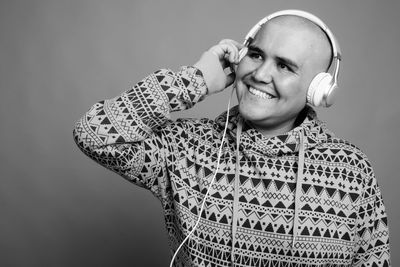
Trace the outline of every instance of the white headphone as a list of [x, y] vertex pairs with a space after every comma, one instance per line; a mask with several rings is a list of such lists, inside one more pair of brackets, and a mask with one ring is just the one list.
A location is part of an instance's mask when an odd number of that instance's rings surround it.
[[[321, 72], [314, 77], [309, 86], [307, 93], [307, 103], [316, 107], [328, 107], [332, 105], [334, 101], [335, 92], [338, 87], [337, 83], [340, 63], [341, 59], [341, 53], [339, 45], [333, 34], [322, 20], [310, 13], [299, 10], [282, 10], [269, 15], [258, 22], [248, 33], [245, 38], [244, 45], [247, 47], [254, 39], [257, 33], [266, 22], [279, 16], [290, 15], [301, 17], [306, 19], [312, 22], [321, 28], [326, 34], [330, 42], [332, 50], [332, 62], [329, 68], [334, 64], [333, 74], [326, 72]], [[241, 52], [240, 57], [244, 57], [246, 49], [242, 49]]]

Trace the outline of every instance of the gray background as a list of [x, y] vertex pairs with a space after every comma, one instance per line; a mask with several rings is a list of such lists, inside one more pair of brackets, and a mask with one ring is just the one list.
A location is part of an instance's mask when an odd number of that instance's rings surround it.
[[[399, 1], [358, 0], [340, 1], [188, 1], [108, 1], [104, 0], [38, 1], [2, 0], [0, 4], [0, 121], [2, 146], [0, 151], [0, 266], [167, 266], [169, 254], [161, 206], [149, 192], [134, 186], [85, 157], [74, 144], [71, 131], [76, 120], [95, 102], [112, 97], [127, 89], [147, 74], [161, 67], [176, 69], [180, 66], [193, 64], [203, 51], [223, 38], [231, 38], [241, 41], [252, 25], [266, 15], [280, 9], [299, 8], [317, 14], [330, 26], [340, 42], [344, 57], [340, 78], [341, 90], [336, 104], [328, 110], [320, 110], [319, 114], [338, 135], [344, 137], [362, 148], [372, 161], [383, 193], [389, 216], [393, 266], [399, 265], [400, 231], [396, 225], [400, 217], [398, 185], [400, 106], [400, 92], [398, 85], [400, 56], [398, 50], [400, 38], [398, 13], [400, 9]], [[203, 102], [192, 110], [177, 115], [214, 117], [225, 109], [229, 93], [225, 92]]]

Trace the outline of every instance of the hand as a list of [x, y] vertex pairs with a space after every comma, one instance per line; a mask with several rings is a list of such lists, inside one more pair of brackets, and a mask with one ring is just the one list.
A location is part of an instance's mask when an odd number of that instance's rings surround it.
[[212, 47], [201, 56], [199, 60], [194, 66], [200, 70], [203, 74], [208, 90], [208, 95], [213, 94], [222, 91], [233, 83], [236, 75], [232, 72], [228, 74], [223, 70], [239, 63], [239, 51], [243, 46], [243, 45], [233, 40], [228, 39], [224, 39], [216, 45]]

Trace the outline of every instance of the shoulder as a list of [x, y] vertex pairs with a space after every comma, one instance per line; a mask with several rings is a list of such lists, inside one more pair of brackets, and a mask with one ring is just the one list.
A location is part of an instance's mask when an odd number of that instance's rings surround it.
[[317, 150], [324, 151], [325, 154], [329, 155], [330, 161], [334, 164], [339, 164], [345, 166], [350, 170], [355, 170], [359, 171], [362, 176], [372, 178], [370, 177], [374, 177], [374, 173], [372, 165], [366, 154], [365, 154], [363, 150], [353, 143], [345, 139], [331, 135], [326, 141], [322, 143], [317, 146]]

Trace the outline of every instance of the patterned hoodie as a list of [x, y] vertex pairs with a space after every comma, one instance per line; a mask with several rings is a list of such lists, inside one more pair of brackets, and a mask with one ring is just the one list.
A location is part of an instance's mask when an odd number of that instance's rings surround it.
[[[183, 67], [177, 72], [163, 69], [151, 74], [133, 87], [116, 98], [96, 103], [77, 123], [74, 130], [75, 141], [82, 151], [97, 162], [135, 184], [150, 190], [162, 203], [171, 250], [175, 251], [194, 226], [200, 215], [200, 221], [193, 233], [183, 246], [174, 262], [178, 266], [390, 266], [389, 237], [386, 212], [373, 170], [367, 158], [358, 148], [346, 141], [336, 138], [317, 117], [313, 109], [306, 107], [302, 112], [303, 121], [292, 130], [284, 134], [268, 138], [246, 124], [240, 117], [237, 107], [231, 108], [227, 123], [227, 135], [223, 135], [227, 117], [224, 113], [216, 119], [186, 119], [170, 120], [170, 112], [182, 110], [191, 107], [206, 96], [207, 89], [201, 72], [193, 67]], [[213, 179], [203, 212], [199, 215], [201, 204]], [[218, 150], [223, 139], [219, 168], [217, 169]]]

